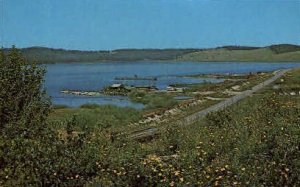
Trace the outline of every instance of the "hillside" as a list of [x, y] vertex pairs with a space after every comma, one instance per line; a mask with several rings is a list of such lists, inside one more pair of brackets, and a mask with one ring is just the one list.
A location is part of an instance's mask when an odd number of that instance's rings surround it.
[[249, 47], [245, 47], [227, 46], [219, 48], [211, 49], [200, 51], [190, 53], [182, 56], [177, 59], [179, 61], [224, 61], [247, 62], [248, 61], [260, 61], [267, 62], [271, 61], [282, 62], [287, 62], [292, 61], [290, 62], [300, 61], [300, 46], [287, 44], [282, 44], [280, 45], [274, 45], [266, 47], [261, 48]]
[[[280, 62], [300, 62], [300, 46], [288, 44], [281, 44], [279, 45], [274, 45], [266, 47], [233, 46], [226, 46], [208, 49], [121, 49], [109, 51], [86, 51], [74, 50], [56, 49], [41, 47], [33, 47], [21, 49], [22, 54], [26, 57], [29, 62], [48, 63], [71, 62], [86, 62], [109, 61], [161, 61], [165, 60], [188, 61], [202, 62], [207, 61], [230, 61], [239, 62], [256, 61], [267, 62], [271, 61]], [[4, 50], [9, 51], [9, 48]]]
[[158, 60], [164, 60], [175, 59], [186, 54], [200, 51], [196, 49], [121, 49], [110, 51], [85, 51], [73, 50], [55, 49], [39, 47], [33, 47], [31, 48], [25, 48], [21, 49], [22, 54], [26, 57], [29, 62], [35, 61], [41, 63], [69, 62], [83, 62], [106, 61], [129, 61]]

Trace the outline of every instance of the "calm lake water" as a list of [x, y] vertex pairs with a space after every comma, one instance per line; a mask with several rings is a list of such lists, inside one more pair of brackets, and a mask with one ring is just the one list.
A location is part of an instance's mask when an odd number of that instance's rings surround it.
[[[71, 107], [77, 107], [86, 103], [109, 104], [115, 105], [123, 107], [143, 108], [143, 105], [139, 103], [132, 103], [127, 97], [113, 96], [101, 96], [95, 97], [67, 95], [60, 92], [65, 89], [90, 91], [93, 90], [99, 90], [114, 83], [122, 83], [130, 85], [153, 85], [161, 89], [165, 89], [169, 84], [184, 83], [200, 83], [206, 81], [214, 82], [221, 81], [216, 79], [190, 78], [179, 77], [179, 75], [187, 75], [207, 73], [242, 73], [264, 71], [271, 71], [285, 68], [300, 67], [300, 63], [245, 63], [223, 62], [209, 62], [205, 63], [187, 62], [99, 62], [97, 63], [66, 63], [48, 64], [44, 65], [47, 70], [45, 81], [45, 86], [49, 95], [52, 97], [52, 102], [55, 104], [67, 105]], [[158, 77], [157, 81], [125, 81], [115, 80], [115, 77], [132, 77], [136, 75], [142, 77]]]

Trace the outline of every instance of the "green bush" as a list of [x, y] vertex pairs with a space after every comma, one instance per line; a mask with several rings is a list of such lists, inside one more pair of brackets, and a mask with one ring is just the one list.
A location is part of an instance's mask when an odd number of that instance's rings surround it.
[[[86, 181], [97, 173], [96, 161], [99, 161], [99, 148], [101, 144], [94, 140], [92, 134], [87, 129], [84, 123], [75, 118], [65, 122], [66, 129], [62, 131], [61, 137], [46, 121], [50, 110], [51, 103], [42, 88], [43, 78], [45, 71], [36, 65], [28, 65], [20, 54], [17, 49], [13, 48], [13, 50], [6, 56], [1, 53], [0, 72], [0, 134], [0, 186], [54, 186], [63, 185], [74, 186], [83, 185]], [[79, 133], [74, 129], [79, 127], [83, 130]]]
[[208, 125], [216, 126], [219, 127], [223, 127], [225, 125], [230, 125], [230, 124], [232, 121], [232, 113], [230, 111], [226, 110], [221, 110], [223, 111], [218, 111], [209, 113], [206, 117]]
[[41, 124], [45, 119], [50, 110], [50, 102], [42, 88], [43, 78], [45, 71], [37, 66], [35, 65], [26, 65], [26, 62], [20, 54], [17, 49], [13, 48], [7, 56], [2, 55], [0, 65], [0, 122], [1, 122], [0, 126], [1, 132], [8, 136], [8, 138], [13, 138], [16, 136], [21, 135], [28, 137], [33, 137], [40, 132], [43, 128]]

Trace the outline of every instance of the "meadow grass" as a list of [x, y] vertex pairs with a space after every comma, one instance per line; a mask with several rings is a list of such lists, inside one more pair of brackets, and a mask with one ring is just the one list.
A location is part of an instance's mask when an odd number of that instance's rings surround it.
[[129, 94], [129, 98], [133, 101], [142, 103], [146, 105], [146, 109], [153, 109], [170, 108], [177, 104], [177, 102], [174, 98], [174, 96], [177, 94], [167, 93], [159, 93], [151, 92], [151, 93], [144, 91], [134, 91]]
[[[300, 161], [299, 149], [300, 137], [299, 133], [300, 125], [300, 113], [299, 96], [282, 95], [281, 92], [291, 88], [300, 90], [298, 82], [300, 81], [299, 70], [295, 70], [284, 77], [284, 82], [278, 81], [274, 84], [281, 84], [282, 90], [273, 90], [271, 86], [264, 90], [222, 111], [211, 113], [205, 118], [192, 125], [187, 127], [177, 126], [170, 124], [161, 130], [160, 136], [156, 139], [149, 142], [137, 144], [130, 144], [144, 157], [134, 169], [125, 164], [118, 167], [125, 168], [131, 168], [126, 172], [130, 173], [127, 180], [121, 177], [113, 180], [121, 183], [132, 184], [133, 181], [137, 182], [142, 181], [145, 186], [150, 185], [161, 185], [180, 186], [189, 185], [212, 186], [299, 186]], [[96, 183], [102, 183], [103, 179], [97, 178]], [[136, 176], [132, 176], [133, 172]]]
[[[63, 109], [55, 110], [51, 120], [65, 120], [67, 116], [77, 115], [83, 117], [75, 124], [79, 130], [85, 131], [83, 123], [94, 126], [89, 141], [91, 145], [98, 147], [99, 151], [97, 159], [87, 163], [87, 167], [94, 171], [93, 177], [86, 181], [86, 186], [215, 186], [299, 186], [300, 162], [300, 154], [299, 150], [300, 140], [300, 95], [286, 95], [285, 93], [300, 91], [300, 69], [288, 73], [283, 77], [265, 89], [221, 111], [210, 113], [204, 118], [189, 126], [180, 126], [170, 123], [165, 125], [161, 128], [157, 138], [142, 142], [131, 140], [126, 133], [128, 129], [133, 130], [127, 124], [133, 121], [137, 121], [141, 112], [133, 109], [109, 106], [85, 107], [77, 109]], [[274, 85], [278, 85], [280, 89], [274, 89]]]
[[[79, 121], [80, 126], [86, 126], [90, 128], [115, 128], [119, 127], [126, 126], [131, 123], [138, 121], [141, 117], [141, 112], [138, 110], [130, 108], [123, 108], [115, 106], [109, 105], [86, 104], [78, 108], [69, 108], [55, 109], [50, 115], [48, 121], [54, 124], [61, 124], [53, 122], [60, 122], [58, 121], [64, 122], [71, 119], [74, 116], [76, 116], [76, 120]], [[64, 125], [55, 127], [58, 129], [64, 128]], [[60, 123], [63, 124], [65, 123]]]

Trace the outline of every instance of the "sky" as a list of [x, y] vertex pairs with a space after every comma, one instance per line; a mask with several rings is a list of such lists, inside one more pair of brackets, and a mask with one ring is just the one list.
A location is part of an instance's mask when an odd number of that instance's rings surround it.
[[40, 46], [58, 48], [86, 50], [109, 50], [123, 48], [210, 48], [219, 46], [230, 45], [264, 46], [282, 43], [300, 44], [300, 0], [0, 0], [1, 6], [1, 21], [0, 25], [1, 39], [1, 46], [8, 47], [14, 45], [20, 47]]

